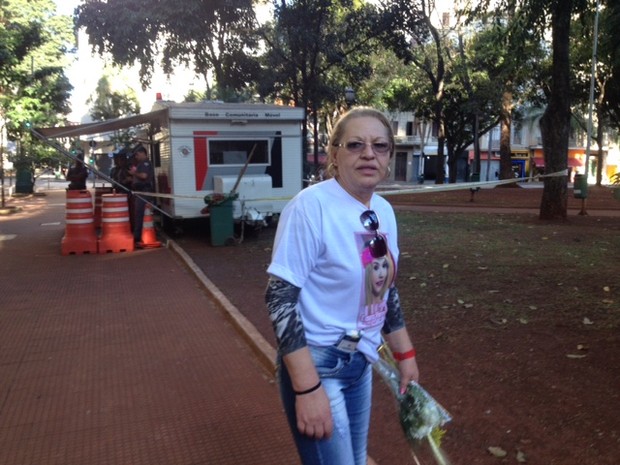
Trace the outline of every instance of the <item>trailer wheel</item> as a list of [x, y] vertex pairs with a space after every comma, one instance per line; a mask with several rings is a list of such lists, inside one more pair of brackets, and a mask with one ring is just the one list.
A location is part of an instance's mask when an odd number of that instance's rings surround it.
[[178, 237], [184, 234], [184, 230], [180, 220], [166, 216], [163, 216], [163, 226], [166, 233], [173, 237]]

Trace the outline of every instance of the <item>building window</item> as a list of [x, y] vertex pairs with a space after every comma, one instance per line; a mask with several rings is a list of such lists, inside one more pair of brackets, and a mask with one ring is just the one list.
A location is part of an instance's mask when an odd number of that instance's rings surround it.
[[446, 12], [442, 13], [442, 26], [447, 28], [448, 27], [450, 26], [450, 14], [449, 12]]
[[520, 124], [515, 124], [517, 125], [514, 125], [513, 139], [513, 143], [516, 144], [522, 144], [522, 128]]
[[269, 164], [268, 140], [217, 140], [209, 139], [209, 165], [245, 165], [252, 150], [254, 150], [252, 157], [249, 163], [251, 165]]
[[392, 128], [394, 135], [397, 135], [398, 133], [399, 124], [398, 121], [393, 120], [391, 124], [392, 124]]
[[414, 126], [412, 121], [410, 121], [406, 123], [406, 134], [407, 136], [411, 136], [415, 134], [413, 134], [414, 128]]

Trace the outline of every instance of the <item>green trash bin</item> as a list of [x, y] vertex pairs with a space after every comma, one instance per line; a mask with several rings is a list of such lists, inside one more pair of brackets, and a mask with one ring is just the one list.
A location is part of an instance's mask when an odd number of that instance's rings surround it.
[[575, 174], [574, 180], [573, 187], [574, 198], [581, 199], [586, 199], [588, 194], [588, 188], [587, 179], [584, 174]]
[[18, 168], [16, 171], [15, 192], [21, 194], [32, 194], [34, 190], [34, 185], [32, 173], [29, 169]]
[[222, 246], [231, 244], [234, 240], [233, 206], [233, 198], [228, 198], [220, 202], [211, 204], [209, 207], [210, 219], [210, 225], [211, 245], [216, 246]]

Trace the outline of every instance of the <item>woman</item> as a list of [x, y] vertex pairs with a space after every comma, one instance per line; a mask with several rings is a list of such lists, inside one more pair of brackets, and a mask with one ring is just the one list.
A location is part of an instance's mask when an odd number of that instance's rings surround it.
[[418, 380], [418, 369], [412, 344], [404, 324], [397, 290], [391, 278], [383, 309], [371, 315], [366, 300], [364, 253], [370, 253], [375, 260], [387, 256], [394, 257], [393, 267], [395, 271], [398, 255], [396, 219], [390, 204], [374, 192], [377, 185], [387, 177], [394, 148], [394, 139], [390, 123], [382, 113], [370, 108], [355, 108], [343, 116], [334, 128], [328, 152], [328, 174], [332, 178], [303, 190], [283, 209], [275, 238], [266, 300], [278, 344], [278, 375], [282, 400], [303, 465], [348, 464], [365, 465], [367, 460], [367, 442], [371, 405], [372, 362], [377, 361], [382, 332], [399, 362], [402, 392], [411, 380]]

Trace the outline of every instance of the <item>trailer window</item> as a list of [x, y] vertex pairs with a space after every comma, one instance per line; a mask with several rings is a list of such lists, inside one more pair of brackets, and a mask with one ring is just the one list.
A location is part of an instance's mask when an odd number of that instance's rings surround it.
[[244, 165], [247, 161], [250, 154], [254, 150], [249, 164], [255, 165], [258, 164], [269, 164], [268, 140], [209, 140], [209, 165]]

